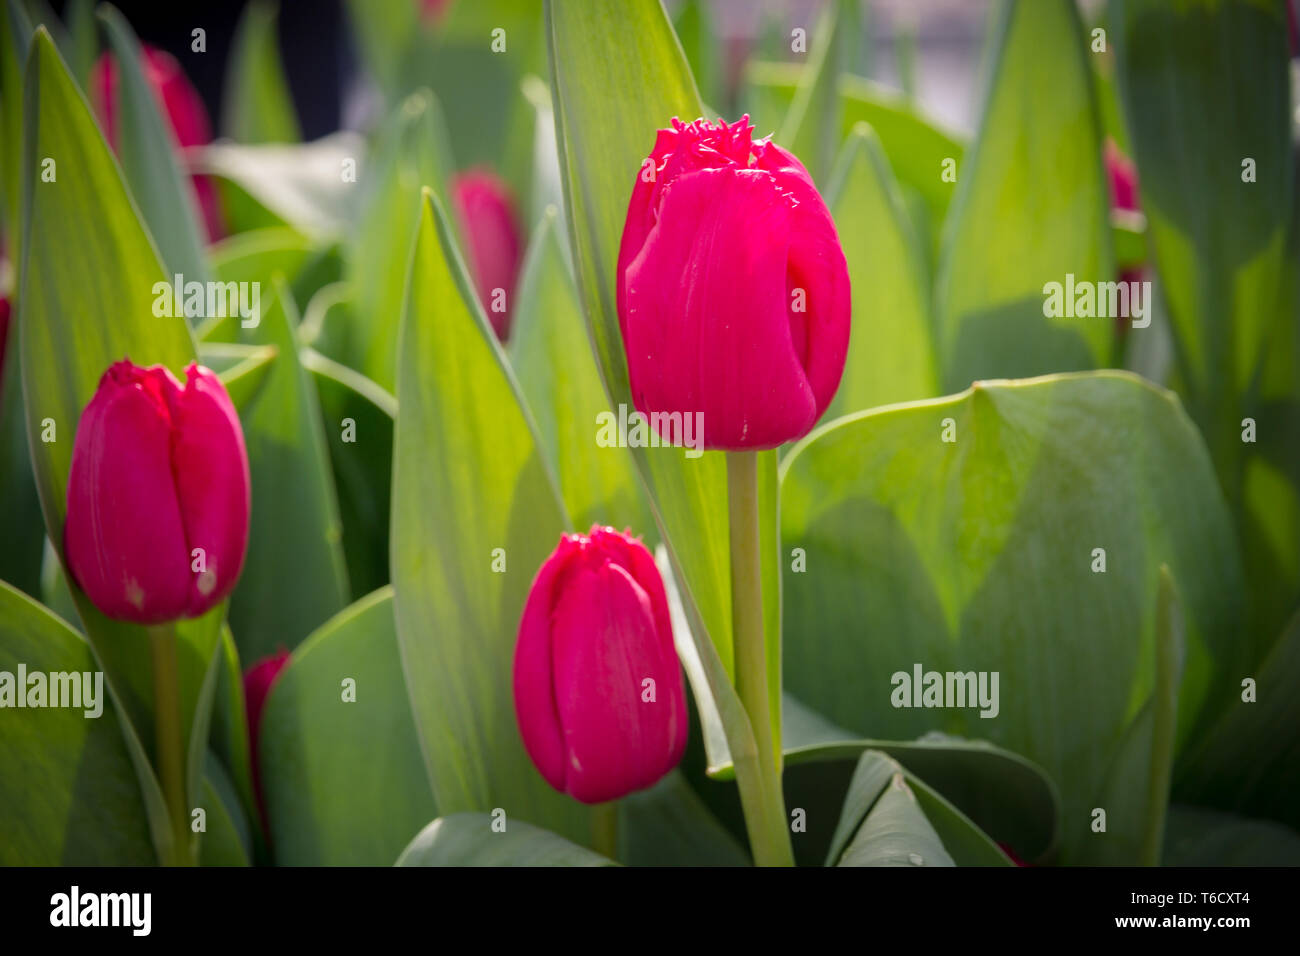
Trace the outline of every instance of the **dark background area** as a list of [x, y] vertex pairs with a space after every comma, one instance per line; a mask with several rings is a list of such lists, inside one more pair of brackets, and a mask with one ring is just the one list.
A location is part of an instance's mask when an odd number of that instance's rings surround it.
[[[280, 51], [305, 140], [314, 139], [340, 128], [342, 91], [355, 62], [341, 0], [280, 0], [278, 32]], [[118, 0], [115, 4], [128, 20], [141, 41], [173, 54], [204, 99], [214, 125], [214, 135], [219, 135], [223, 87], [233, 36], [246, 2], [236, 0], [189, 4], [155, 0]], [[206, 29], [206, 53], [192, 52], [192, 30], [198, 27]], [[52, 7], [63, 18], [67, 0], [55, 0]]]

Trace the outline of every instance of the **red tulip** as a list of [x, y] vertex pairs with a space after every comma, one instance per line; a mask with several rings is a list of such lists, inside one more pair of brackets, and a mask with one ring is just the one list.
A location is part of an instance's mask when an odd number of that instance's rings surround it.
[[508, 337], [515, 287], [522, 251], [520, 233], [508, 186], [492, 173], [482, 170], [474, 170], [455, 176], [451, 184], [451, 194], [462, 231], [467, 239], [469, 264], [478, 295], [499, 339], [503, 341]]
[[441, 22], [451, 4], [451, 0], [419, 0], [421, 16], [425, 22], [436, 24]]
[[805, 435], [829, 405], [843, 373], [850, 326], [850, 287], [846, 263], [831, 216], [805, 168], [794, 156], [766, 139], [754, 142], [747, 116], [734, 124], [672, 121], [672, 128], [660, 130], [651, 156], [637, 176], [624, 225], [617, 269], [617, 304], [634, 404], [641, 413], [702, 413], [703, 447], [733, 450], [771, 448]]
[[514, 694], [517, 718], [527, 753], [549, 784], [583, 802], [599, 804], [652, 785], [677, 765], [685, 750], [688, 729], [684, 685], [674, 645], [663, 583], [652, 557], [639, 540], [609, 528], [593, 527], [589, 536], [563, 535], [557, 549], [542, 565], [534, 581], [521, 620], [514, 664]]
[[105, 372], [77, 427], [68, 482], [65, 551], [72, 578], [98, 608], [110, 617], [149, 625], [202, 614], [230, 594], [242, 570], [249, 530], [250, 483], [248, 462], [239, 418], [217, 375], [191, 362], [184, 387], [164, 366], [141, 368], [124, 359]]
[[[1141, 208], [1139, 203], [1137, 170], [1133, 162], [1121, 152], [1113, 141], [1108, 139], [1104, 151], [1104, 162], [1109, 183], [1112, 209], [1123, 211], [1137, 211]], [[1119, 278], [1121, 282], [1141, 281], [1142, 267], [1133, 268], [1121, 269]], [[1127, 324], [1122, 318], [1118, 323], [1118, 328], [1124, 332], [1127, 328]]]
[[[164, 51], [145, 45], [142, 49], [142, 70], [181, 149], [205, 145], [212, 141], [211, 123], [201, 97], [185, 75], [176, 59]], [[117, 148], [116, 114], [117, 82], [116, 65], [111, 55], [105, 51], [96, 63], [91, 80], [92, 97], [101, 115], [107, 140], [113, 148]], [[209, 239], [215, 241], [224, 235], [219, 203], [214, 182], [208, 176], [192, 176], [191, 180]]]
[[265, 703], [271, 688], [291, 658], [289, 652], [281, 650], [253, 664], [245, 673], [243, 681], [247, 724], [250, 746], [250, 759], [255, 797], [264, 822], [267, 818], [260, 780], [259, 741], [260, 724]]

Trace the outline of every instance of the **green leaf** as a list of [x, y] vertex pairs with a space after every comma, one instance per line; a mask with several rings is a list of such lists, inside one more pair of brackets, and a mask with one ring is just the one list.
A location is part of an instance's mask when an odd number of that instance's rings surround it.
[[1196, 807], [1174, 805], [1170, 809], [1164, 842], [1165, 850], [1162, 865], [1176, 867], [1271, 866], [1300, 867], [1300, 834], [1293, 829], [1268, 821], [1249, 819]]
[[[267, 144], [251, 145], [226, 142], [211, 143], [195, 153], [194, 170], [233, 183], [244, 195], [243, 219], [254, 219], [258, 227], [289, 225], [315, 240], [328, 241], [342, 237], [350, 224], [357, 184], [344, 177], [349, 160], [359, 167], [364, 160], [364, 143], [355, 132], [340, 131], [302, 145]], [[236, 232], [246, 228], [236, 216]]]
[[720, 39], [709, 4], [701, 0], [685, 0], [677, 7], [673, 25], [701, 94], [706, 103], [723, 106], [723, 66], [721, 60]]
[[348, 603], [349, 595], [336, 496], [328, 464], [328, 450], [313, 379], [300, 362], [296, 337], [297, 316], [290, 292], [278, 279], [268, 295], [258, 327], [247, 331], [255, 344], [275, 347], [279, 353], [257, 398], [241, 416], [249, 459], [253, 508], [247, 554], [241, 579], [231, 597], [230, 622], [242, 658], [252, 662], [281, 648], [291, 649]]
[[854, 129], [839, 160], [826, 198], [834, 216], [848, 266], [853, 294], [853, 323], [843, 378], [824, 419], [889, 403], [932, 397], [938, 393], [936, 360], [931, 328], [929, 290], [922, 255], [896, 181], [871, 128], [861, 125]]
[[186, 281], [205, 282], [209, 279], [197, 213], [197, 198], [177, 159], [179, 147], [152, 89], [146, 80], [141, 60], [141, 48], [128, 23], [117, 9], [105, 3], [96, 14], [107, 36], [117, 66], [118, 80], [114, 112], [117, 137], [117, 155], [141, 215], [156, 242], [169, 275], [182, 274]]
[[233, 783], [220, 763], [209, 750], [206, 754], [202, 787], [203, 799], [201, 805], [205, 812], [206, 830], [202, 836], [199, 859], [202, 866], [249, 866], [252, 858], [252, 841], [251, 830]]
[[19, 252], [21, 204], [24, 66], [34, 28], [22, 3], [17, 0], [6, 0], [4, 10], [0, 10], [0, 133], [0, 170], [4, 170], [0, 193], [0, 219], [14, 245], [11, 255], [17, 260]]
[[844, 28], [852, 18], [852, 0], [829, 0], [813, 31], [813, 48], [804, 67], [789, 110], [785, 117], [777, 141], [800, 159], [819, 184], [825, 186], [841, 141], [841, 103], [838, 86], [840, 76], [848, 63], [847, 45], [854, 37]]
[[[253, 295], [253, 285], [257, 287], [257, 303], [260, 307], [261, 293], [270, 289], [273, 275], [278, 274], [295, 281], [323, 251], [316, 243], [289, 227], [273, 227], [241, 233], [226, 238], [211, 246], [212, 271], [216, 280], [222, 283], [249, 283], [248, 295]], [[257, 317], [244, 318], [236, 309], [224, 308], [218, 314], [207, 316], [196, 327], [195, 335], [202, 342], [238, 343], [251, 337], [244, 329], [243, 322], [253, 323]]]
[[904, 780], [902, 768], [883, 754], [867, 751], [860, 758], [848, 791], [826, 865], [847, 866], [954, 866], [953, 861], [922, 810], [915, 795]]
[[425, 772], [411, 711], [394, 624], [392, 590], [385, 587], [341, 611], [300, 645], [273, 685], [262, 715], [259, 748], [262, 786], [276, 864], [282, 865], [389, 866], [437, 809]]
[[[1296, 614], [1259, 669], [1228, 682], [1232, 691], [1229, 704], [1206, 734], [1199, 737], [1179, 768], [1176, 778], [1175, 796], [1178, 800], [1278, 820], [1300, 830], [1300, 809], [1294, 797], [1300, 789], [1300, 739], [1294, 731], [1300, 724], [1300, 697], [1294, 691], [1300, 684], [1300, 613]], [[1244, 679], [1247, 675], [1254, 683], [1249, 701]]]
[[250, 407], [268, 380], [279, 350], [274, 346], [249, 346], [217, 342], [206, 342], [199, 345], [199, 361], [205, 366], [217, 372], [234, 405], [241, 413]]
[[[211, 751], [220, 762], [234, 792], [235, 800], [226, 799], [226, 803], [237, 804], [244, 821], [259, 819], [252, 780], [251, 753], [243, 687], [243, 675], [237, 649], [229, 627], [223, 627], [217, 683], [215, 691], [210, 740]], [[265, 843], [260, 826], [249, 826], [249, 843], [259, 858], [265, 855]], [[235, 810], [230, 810], [230, 816], [235, 819]]]
[[[793, 788], [789, 770], [813, 762], [855, 759], [865, 750], [881, 751], [901, 763], [908, 771], [908, 779], [925, 805], [933, 787], [937, 802], [952, 803], [949, 811], [971, 822], [950, 831], [955, 839], [970, 844], [962, 835], [975, 827], [1014, 850], [1020, 858], [1036, 862], [1049, 859], [1059, 839], [1060, 803], [1054, 784], [1040, 766], [1014, 753], [983, 741], [930, 733], [911, 741], [866, 740], [833, 725], [789, 695], [785, 698], [787, 789]], [[927, 808], [937, 827], [944, 816]], [[989, 839], [982, 838], [970, 849], [979, 850]], [[953, 854], [960, 864], [965, 865], [954, 846]], [[802, 794], [789, 798], [806, 802]], [[941, 834], [948, 843], [949, 830]]]
[[397, 861], [397, 866], [515, 866], [536, 867], [611, 866], [615, 863], [554, 833], [521, 821], [504, 818], [505, 829], [498, 832], [494, 827], [494, 816], [484, 813], [457, 813], [434, 820], [417, 835]]
[[567, 508], [577, 529], [585, 530], [594, 524], [611, 525], [645, 535], [652, 533], [653, 523], [630, 456], [622, 449], [600, 447], [595, 441], [602, 415], [611, 414], [581, 313], [581, 308], [556, 231], [556, 211], [549, 209], [535, 233], [524, 261], [508, 351], [524, 396], [537, 421], [538, 431], [550, 465], [558, 477]]
[[[1179, 693], [1178, 748], [1194, 735], [1217, 675], [1238, 673], [1244, 651], [1237, 639], [1242, 580], [1226, 513], [1203, 444], [1173, 397], [1124, 372], [1105, 372], [979, 385], [960, 395], [854, 415], [813, 433], [786, 460], [782, 486], [782, 547], [806, 549], [807, 573], [785, 572], [786, 676], [790, 689], [837, 724], [864, 736], [906, 739], [933, 729], [990, 740], [1043, 766], [1059, 789], [1064, 813], [1063, 850], [1068, 861], [1086, 859], [1096, 848], [1087, 813], [1130, 725], [1156, 685], [1156, 623], [1161, 564], [1167, 564], [1185, 602], [1186, 658]], [[998, 715], [981, 719], [978, 708], [902, 707], [916, 667], [941, 673], [998, 672], [1000, 692]], [[1134, 805], [1144, 806], [1145, 778], [1121, 784]]]
[[[589, 835], [588, 809], [549, 788], [524, 752], [514, 716], [511, 671], [518, 623], [533, 576], [569, 524], [516, 385], [454, 247], [446, 217], [433, 194], [426, 189], [403, 313], [395, 438], [390, 562], [399, 638], [427, 768], [440, 811], [450, 813], [506, 807], [513, 814], [583, 840]], [[506, 573], [493, 573], [496, 559], [506, 561]]]
[[712, 814], [679, 772], [674, 771], [648, 790], [632, 794], [620, 801], [621, 845], [620, 860], [632, 866], [749, 866], [750, 861], [746, 850]]
[[982, 378], [1015, 377], [1091, 368], [1109, 361], [1115, 318], [1047, 318], [1046, 283], [1066, 284], [1068, 275], [1092, 283], [1117, 279], [1110, 247], [1107, 186], [1102, 166], [1099, 121], [1085, 43], [1077, 11], [1071, 0], [1041, 0], [1003, 4], [995, 36], [993, 68], [978, 139], [957, 171], [957, 190], [946, 231], [937, 285], [936, 308], [942, 390], [954, 391]]
[[[1300, 212], [1297, 202], [1290, 114], [1293, 110], [1282, 3], [1211, 2], [1173, 5], [1136, 0], [1121, 7], [1111, 4], [1118, 84], [1132, 139], [1150, 245], [1168, 307], [1182, 392], [1191, 415], [1204, 433], [1229, 503], [1238, 514], [1252, 592], [1251, 615], [1245, 626], [1258, 664], [1300, 600], [1300, 496], [1300, 413], [1300, 371], [1295, 331], [1300, 308]], [[1243, 418], [1258, 420], [1260, 445], [1243, 442]], [[1275, 440], [1288, 448], [1280, 460], [1264, 450], [1262, 442]]]
[[[104, 369], [126, 356], [139, 365], [163, 364], [179, 375], [195, 356], [193, 339], [184, 318], [153, 315], [153, 284], [164, 279], [160, 261], [135, 211], [119, 170], [47, 32], [38, 29], [28, 58], [26, 85], [22, 288], [17, 320], [31, 455], [49, 539], [61, 549], [72, 448], [81, 411], [94, 395]], [[72, 593], [87, 634], [122, 702], [122, 713], [143, 740], [153, 740], [151, 664], [146, 629], [105, 618], [73, 584]], [[206, 720], [200, 690], [215, 649], [225, 604], [201, 617], [176, 623], [183, 739]], [[42, 157], [55, 160], [55, 180], [41, 180]]]
[[[5, 839], [0, 842], [0, 864], [7, 866], [40, 866], [149, 865], [156, 862], [145, 807], [116, 710], [103, 684], [96, 703], [103, 710], [94, 717], [86, 717], [90, 702], [82, 695], [82, 707], [46, 706], [16, 709], [15, 699], [28, 700], [29, 686], [17, 685], [20, 666], [27, 675], [72, 674], [78, 694], [93, 693], [93, 681], [83, 686], [82, 680], [101, 669], [85, 640], [54, 615], [4, 582], [0, 582], [0, 692], [6, 696], [5, 731], [0, 737], [0, 817], [7, 821]], [[51, 680], [42, 692], [49, 694], [57, 684]]]
[[352, 593], [368, 593], [389, 582], [389, 530], [394, 420], [397, 408], [396, 399], [368, 378], [305, 347], [301, 352], [302, 364], [312, 373], [321, 402], [335, 485], [338, 493], [343, 546]]
[[397, 377], [397, 340], [411, 246], [419, 220], [421, 187], [431, 187], [441, 196], [447, 196], [446, 186], [453, 167], [440, 106], [428, 89], [409, 96], [387, 123], [366, 176], [362, 212], [347, 247], [347, 276], [354, 290], [352, 299], [354, 322], [351, 332], [356, 352], [345, 362], [390, 391], [395, 389]]
[[236, 29], [226, 75], [221, 126], [224, 135], [244, 144], [271, 143], [296, 143], [302, 137], [278, 49], [276, 27], [278, 4], [256, 0], [247, 6]]

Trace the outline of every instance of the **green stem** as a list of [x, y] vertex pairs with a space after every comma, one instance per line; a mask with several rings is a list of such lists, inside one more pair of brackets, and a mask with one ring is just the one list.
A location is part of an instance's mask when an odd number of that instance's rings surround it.
[[593, 850], [612, 860], [616, 860], [618, 855], [619, 808], [616, 801], [605, 802], [592, 806], [592, 824]]
[[177, 638], [173, 625], [163, 625], [148, 628], [151, 648], [154, 694], [155, 760], [172, 827], [173, 846], [170, 859], [164, 862], [170, 865], [183, 866], [192, 865], [188, 823], [188, 810], [185, 792], [185, 766], [178, 673]]
[[759, 866], [793, 866], [793, 853], [785, 816], [784, 798], [772, 729], [772, 704], [769, 693], [763, 611], [757, 452], [726, 452], [729, 511], [732, 615], [737, 691], [751, 723], [757, 751], [757, 774], [737, 774], [753, 856]]

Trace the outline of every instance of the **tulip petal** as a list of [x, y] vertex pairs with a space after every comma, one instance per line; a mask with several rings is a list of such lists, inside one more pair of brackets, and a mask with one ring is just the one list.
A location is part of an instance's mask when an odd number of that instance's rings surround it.
[[[201, 614], [229, 594], [239, 577], [244, 561], [249, 530], [250, 504], [250, 472], [239, 417], [218, 377], [208, 369], [193, 364], [188, 367], [186, 389], [174, 398], [173, 415], [172, 467], [187, 547], [186, 564], [191, 573], [188, 617]], [[202, 549], [201, 562], [194, 549]]]
[[[553, 615], [554, 692], [563, 728], [566, 755], [564, 790], [586, 804], [608, 801], [653, 784], [679, 760], [680, 723], [675, 712], [665, 721], [662, 708], [675, 709], [680, 696], [672, 691], [682, 680], [674, 657], [672, 671], [664, 666], [650, 597], [623, 567], [603, 560], [594, 565], [588, 561], [568, 578]], [[643, 701], [643, 680], [654, 680], [655, 700]]]
[[625, 272], [625, 338], [634, 403], [641, 412], [703, 412], [704, 445], [711, 448], [770, 448], [807, 431], [816, 420], [818, 403], [796, 353], [791, 334], [786, 283], [788, 253], [795, 217], [791, 198], [767, 170], [727, 167], [686, 173], [666, 188], [658, 222]]
[[139, 369], [121, 361], [109, 369], [79, 422], [69, 477], [65, 549], [72, 578], [102, 612], [113, 618], [151, 624], [182, 617], [187, 607], [189, 588], [188, 564], [183, 526], [172, 478], [169, 396], [180, 387], [165, 368]]

